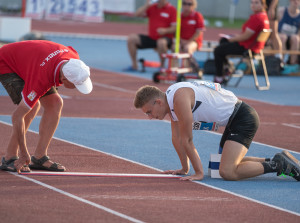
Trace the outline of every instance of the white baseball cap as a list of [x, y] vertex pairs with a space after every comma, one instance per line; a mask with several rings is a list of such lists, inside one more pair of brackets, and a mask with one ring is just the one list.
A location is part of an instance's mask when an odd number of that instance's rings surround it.
[[90, 77], [90, 68], [82, 61], [78, 59], [71, 59], [66, 63], [65, 63], [62, 69], [64, 76], [71, 82], [72, 82], [79, 91], [84, 94], [88, 94], [92, 91], [93, 87]]

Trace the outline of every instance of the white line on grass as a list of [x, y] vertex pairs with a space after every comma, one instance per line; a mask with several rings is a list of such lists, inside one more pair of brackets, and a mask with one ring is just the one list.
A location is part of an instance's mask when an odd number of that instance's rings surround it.
[[139, 220], [123, 214], [113, 210], [106, 207], [93, 202], [87, 200], [72, 194], [62, 190], [49, 185], [34, 179], [27, 177], [23, 175], [18, 175], [17, 173], [13, 173], [9, 172], [12, 174], [19, 177], [37, 184], [64, 195], [74, 199], [92, 206], [107, 212], [119, 217], [127, 220], [133, 222], [138, 223], [142, 223], [144, 222]]

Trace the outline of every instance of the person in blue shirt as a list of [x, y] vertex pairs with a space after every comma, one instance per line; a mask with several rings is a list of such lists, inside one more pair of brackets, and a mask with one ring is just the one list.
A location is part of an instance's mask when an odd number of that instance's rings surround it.
[[[300, 0], [290, 0], [288, 6], [279, 8], [278, 13], [279, 20], [279, 24], [278, 29], [280, 38], [282, 42], [283, 50], [288, 49], [297, 51], [298, 49], [299, 51], [300, 38], [299, 34], [300, 22], [300, 12], [299, 8], [300, 4]], [[297, 64], [298, 60], [298, 56], [296, 55], [292, 55], [291, 54], [289, 63], [292, 64]]]

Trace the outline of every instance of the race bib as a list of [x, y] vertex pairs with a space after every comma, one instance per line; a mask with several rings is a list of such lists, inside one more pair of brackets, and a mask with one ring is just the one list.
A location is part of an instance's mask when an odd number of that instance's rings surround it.
[[194, 122], [193, 125], [193, 130], [202, 130], [213, 131], [217, 131], [219, 126], [218, 123], [214, 122], [209, 123], [203, 122]]

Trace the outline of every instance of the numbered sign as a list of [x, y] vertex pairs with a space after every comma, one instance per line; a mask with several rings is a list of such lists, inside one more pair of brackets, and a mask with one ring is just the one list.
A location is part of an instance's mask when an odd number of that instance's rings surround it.
[[74, 12], [73, 17], [74, 20], [78, 20], [83, 21], [85, 18], [87, 12], [88, 4], [88, 0], [76, 0], [76, 8]]
[[103, 15], [104, 5], [104, 0], [26, 0], [26, 6], [25, 17], [30, 17], [36, 19], [41, 19], [44, 17], [49, 20], [70, 19], [81, 21], [92, 22], [102, 22], [104, 17]]
[[46, 4], [46, 0], [27, 0], [26, 2], [26, 6], [25, 17], [30, 17], [34, 19], [42, 19], [44, 15], [45, 7]]
[[45, 15], [45, 18], [51, 20], [58, 20], [62, 18], [63, 0], [47, 0]]
[[63, 0], [62, 17], [66, 19], [72, 19], [76, 9], [77, 1], [78, 0]]
[[103, 0], [88, 0], [87, 10], [86, 13], [84, 21], [91, 22], [102, 22], [104, 20], [103, 17]]

